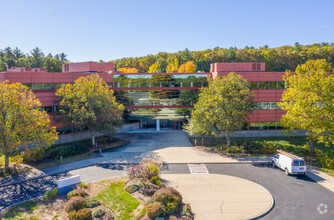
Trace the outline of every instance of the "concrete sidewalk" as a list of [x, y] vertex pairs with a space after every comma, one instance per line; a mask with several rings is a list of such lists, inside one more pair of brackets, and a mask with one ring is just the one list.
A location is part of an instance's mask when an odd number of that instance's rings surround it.
[[195, 215], [195, 219], [203, 220], [222, 219], [249, 219], [258, 218], [266, 214], [272, 209], [274, 202], [272, 195], [263, 187], [253, 182], [244, 179], [231, 176], [214, 174], [165, 174], [161, 177], [167, 181], [167, 185], [175, 188], [183, 195], [183, 202], [191, 204], [191, 208]]
[[334, 192], [334, 176], [331, 176], [323, 172], [316, 168], [309, 166], [307, 166], [307, 171], [306, 175], [310, 178], [318, 183], [329, 190], [333, 192]]

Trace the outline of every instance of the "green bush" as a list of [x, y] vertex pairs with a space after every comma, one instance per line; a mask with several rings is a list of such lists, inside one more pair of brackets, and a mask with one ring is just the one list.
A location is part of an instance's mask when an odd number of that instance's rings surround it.
[[226, 151], [228, 153], [241, 153], [241, 151], [240, 147], [236, 146], [231, 146], [227, 148]]
[[163, 204], [160, 202], [154, 202], [153, 204], [149, 204], [145, 207], [147, 216], [149, 216], [151, 218], [155, 218], [161, 216], [163, 216], [165, 212], [165, 210]]
[[182, 208], [182, 212], [181, 215], [186, 216], [192, 216], [192, 213], [190, 204], [184, 204]]
[[334, 169], [334, 150], [330, 150], [326, 152], [324, 152], [318, 149], [314, 149], [315, 163], [320, 166], [331, 169]]
[[58, 195], [58, 188], [56, 188], [52, 190], [45, 193], [44, 196], [45, 200], [49, 201], [56, 198]]
[[161, 163], [152, 159], [144, 158], [141, 164], [143, 168], [144, 175], [148, 181], [149, 180], [153, 177], [156, 176], [158, 176], [160, 172], [160, 169], [162, 165]]
[[34, 163], [39, 161], [43, 159], [45, 150], [46, 150], [45, 147], [32, 147], [30, 148], [25, 148], [25, 149], [22, 153], [21, 151], [22, 161], [25, 163]]
[[70, 214], [70, 220], [90, 220], [92, 217], [92, 213], [90, 209], [88, 208], [85, 208], [81, 209], [77, 211]]
[[160, 180], [159, 176], [153, 176], [150, 180], [150, 182], [156, 185], [160, 185], [161, 183], [161, 178]]
[[85, 183], [80, 183], [80, 185], [81, 187], [86, 189], [91, 187], [89, 186], [91, 185], [89, 185]]
[[139, 190], [139, 186], [135, 184], [131, 184], [133, 185], [129, 185], [125, 187], [125, 190], [130, 193], [134, 193], [135, 191]]
[[89, 150], [90, 149], [86, 146], [79, 145], [75, 144], [68, 144], [70, 145], [65, 145], [53, 146], [49, 148], [45, 151], [44, 158], [51, 159], [59, 159], [61, 155], [63, 158], [66, 157], [79, 154], [88, 152]]
[[96, 206], [100, 205], [100, 202], [94, 198], [89, 197], [86, 199], [87, 203], [87, 207], [92, 208], [96, 207]]
[[153, 204], [154, 202], [154, 200], [153, 199], [149, 199], [145, 204], [146, 207], [148, 204]]
[[77, 190], [73, 190], [68, 193], [67, 194], [67, 198], [68, 200], [73, 197], [77, 196], [81, 196], [81, 198], [84, 194], [84, 192], [82, 191]]
[[173, 214], [178, 208], [182, 201], [182, 197], [180, 193], [176, 190], [173, 188], [169, 187], [166, 187], [159, 189], [152, 197], [153, 200], [162, 203], [168, 214]]
[[101, 208], [100, 208], [98, 209], [97, 209], [92, 212], [92, 216], [96, 218], [101, 217], [105, 214], [105, 210]]
[[65, 205], [65, 208], [64, 208], [67, 213], [68, 211], [68, 213], [73, 211], [77, 211], [86, 207], [87, 207], [87, 202], [84, 198], [76, 196], [77, 197], [73, 197], [69, 200], [67, 202]]

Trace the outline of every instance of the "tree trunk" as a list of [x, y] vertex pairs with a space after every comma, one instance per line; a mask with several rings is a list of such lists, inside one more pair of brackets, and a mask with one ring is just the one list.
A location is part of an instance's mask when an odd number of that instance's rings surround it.
[[202, 146], [204, 146], [204, 136], [201, 137], [202, 141]]
[[92, 146], [95, 146], [96, 144], [95, 140], [95, 136], [96, 135], [92, 134]]
[[9, 172], [10, 171], [9, 168], [9, 156], [6, 152], [5, 155], [5, 172]]
[[309, 141], [309, 150], [310, 156], [311, 164], [312, 166], [313, 151], [313, 139], [310, 138]]
[[226, 132], [226, 136], [227, 144], [228, 148], [230, 145], [230, 136], [228, 132]]

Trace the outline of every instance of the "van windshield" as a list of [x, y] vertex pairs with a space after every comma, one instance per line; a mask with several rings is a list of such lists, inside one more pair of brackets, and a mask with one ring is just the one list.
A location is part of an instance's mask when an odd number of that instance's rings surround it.
[[305, 166], [305, 161], [300, 160], [302, 161], [300, 161], [300, 166]]
[[293, 161], [293, 166], [299, 166], [299, 161], [297, 160], [295, 161]]

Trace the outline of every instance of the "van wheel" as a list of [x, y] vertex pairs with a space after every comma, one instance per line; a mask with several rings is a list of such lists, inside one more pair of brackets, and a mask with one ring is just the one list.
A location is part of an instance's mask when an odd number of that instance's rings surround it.
[[287, 168], [285, 168], [285, 174], [288, 175], [289, 175], [289, 172]]

